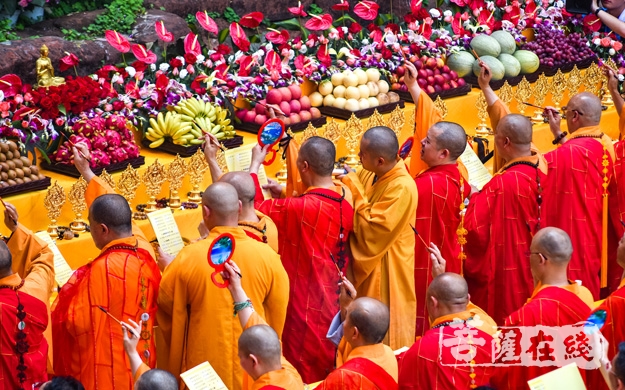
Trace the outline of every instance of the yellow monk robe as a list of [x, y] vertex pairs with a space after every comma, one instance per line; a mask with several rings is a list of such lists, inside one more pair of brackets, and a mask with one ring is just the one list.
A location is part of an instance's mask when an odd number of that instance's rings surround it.
[[244, 221], [239, 221], [239, 225], [246, 233], [249, 237], [267, 244], [277, 253], [279, 248], [278, 239], [278, 233], [277, 228], [272, 219], [261, 212], [256, 210], [255, 212], [259, 220], [258, 222]]
[[169, 351], [168, 360], [163, 368], [177, 376], [181, 373], [206, 361], [211, 364], [229, 389], [241, 390], [243, 373], [238, 360], [238, 338], [242, 331], [239, 320], [233, 316], [232, 299], [227, 289], [218, 288], [210, 279], [214, 270], [207, 262], [208, 249], [215, 238], [224, 233], [233, 234], [236, 244], [232, 259], [240, 267], [242, 275], [242, 287], [246, 291], [256, 310], [280, 336], [284, 325], [289, 293], [289, 280], [278, 255], [267, 245], [248, 237], [242, 229], [237, 227], [214, 227], [206, 238], [184, 248], [164, 271], [158, 298], [158, 324], [163, 333], [166, 347]]
[[399, 161], [395, 167], [374, 182], [374, 173], [361, 169], [358, 174], [351, 172], [343, 178], [343, 182], [351, 189], [354, 201], [354, 219], [353, 232], [350, 237], [350, 247], [353, 259], [352, 267], [354, 284], [359, 296], [366, 296], [380, 300], [390, 308], [390, 327], [384, 343], [395, 349], [411, 345], [414, 341], [416, 310], [416, 301], [414, 281], [414, 255], [415, 235], [410, 224], [414, 223], [416, 217], [417, 195], [416, 184], [407, 171], [403, 161]]

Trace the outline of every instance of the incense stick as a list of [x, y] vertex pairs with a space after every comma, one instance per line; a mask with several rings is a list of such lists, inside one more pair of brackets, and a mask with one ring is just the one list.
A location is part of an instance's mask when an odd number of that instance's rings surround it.
[[418, 236], [426, 248], [430, 248], [429, 247], [421, 236], [412, 224], [410, 224], [411, 227], [416, 236]]
[[134, 336], [138, 338], [140, 336], [136, 334], [135, 334], [133, 330], [125, 326], [116, 318], [111, 314], [104, 308], [102, 306], [98, 306], [98, 308], [106, 314], [117, 323], [124, 328], [125, 328]]
[[473, 48], [472, 50], [471, 48], [471, 51], [479, 62], [481, 64], [483, 62], [480, 57]]
[[543, 110], [547, 110], [545, 109], [547, 108], [543, 107], [533, 104], [526, 102], [522, 102], [522, 104], [528, 105], [528, 106], [536, 108]]

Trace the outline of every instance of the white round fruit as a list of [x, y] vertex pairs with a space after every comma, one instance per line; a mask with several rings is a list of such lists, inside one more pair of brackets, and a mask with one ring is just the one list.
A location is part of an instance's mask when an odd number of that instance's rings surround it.
[[334, 101], [334, 107], [340, 109], [344, 109], [347, 101], [348, 100], [342, 97], [336, 97]]
[[369, 88], [365, 85], [359, 85], [358, 88], [360, 95], [361, 98], [368, 98], [371, 94]]
[[351, 111], [357, 111], [360, 109], [359, 102], [358, 100], [354, 99], [347, 99], [347, 101], [345, 105], [345, 109]]
[[344, 78], [343, 74], [339, 72], [340, 73], [334, 73], [331, 77], [331, 81], [332, 83], [335, 87], [343, 84], [343, 80]]
[[330, 107], [334, 105], [335, 97], [331, 94], [327, 95], [323, 98], [323, 105], [329, 107]]
[[309, 96], [310, 102], [312, 107], [318, 107], [322, 105], [323, 103], [323, 97], [319, 92], [315, 91]]
[[347, 86], [345, 93], [345, 97], [348, 99], [355, 99], [357, 100], [361, 98], [360, 91], [358, 87], [353, 86], [349, 86], [348, 88]]
[[368, 81], [371, 81], [376, 82], [380, 80], [380, 73], [378, 69], [374, 68], [370, 68], [366, 70], [367, 78], [368, 76]]
[[332, 93], [333, 89], [332, 81], [328, 80], [323, 80], [319, 85], [318, 90], [321, 95], [326, 96]]
[[336, 98], [340, 98], [345, 97], [346, 89], [343, 85], [336, 85], [332, 93], [335, 97]]
[[371, 81], [369, 81], [366, 85], [368, 88], [370, 92], [369, 96], [377, 96], [379, 93], [380, 91], [377, 82]]
[[353, 86], [354, 87], [358, 86], [359, 82], [358, 76], [355, 74], [350, 72], [349, 74], [345, 75], [343, 80], [343, 84], [347, 87]]
[[379, 102], [377, 98], [375, 97], [369, 97], [368, 99], [370, 107], [375, 107], [379, 106]]
[[379, 93], [388, 93], [389, 89], [389, 87], [388, 83], [384, 80], [380, 80], [376, 83], [378, 83], [379, 91]]
[[360, 109], [365, 109], [370, 108], [369, 100], [366, 98], [362, 98], [358, 101]]
[[354, 70], [354, 75], [356, 75], [358, 79], [358, 83], [359, 85], [366, 84], [368, 80], [368, 77], [365, 71], [359, 68]]

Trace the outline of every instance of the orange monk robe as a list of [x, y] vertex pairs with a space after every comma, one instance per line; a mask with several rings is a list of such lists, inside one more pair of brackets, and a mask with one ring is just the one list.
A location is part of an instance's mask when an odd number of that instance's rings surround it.
[[[569, 282], [568, 286], [561, 287], [539, 284], [526, 304], [507, 318], [505, 322], [505, 327], [514, 327], [518, 326], [529, 327], [538, 325], [554, 327], [568, 325], [572, 325], [587, 319], [590, 313], [593, 302], [591, 293], [586, 287], [580, 286], [574, 282]], [[497, 388], [515, 390], [527, 389], [527, 381], [557, 369], [556, 366], [541, 367], [535, 366], [509, 366], [498, 368], [491, 381], [492, 385]], [[580, 368], [580, 373], [586, 382], [590, 376], [594, 379], [594, 373]]]
[[434, 105], [430, 97], [423, 91], [421, 91], [415, 110], [415, 130], [413, 138], [413, 142], [412, 156], [410, 160], [409, 172], [413, 177], [424, 170], [429, 168], [427, 164], [422, 160], [419, 157], [415, 152], [423, 139], [425, 138], [430, 127], [436, 123], [442, 121], [442, 117]]
[[580, 128], [570, 136], [568, 141], [554, 151], [544, 154], [549, 166], [547, 178], [543, 186], [543, 226], [553, 226], [563, 229], [570, 236], [574, 251], [568, 268], [569, 279], [580, 280], [592, 293], [595, 299], [599, 299], [601, 258], [602, 250], [603, 181], [604, 177], [602, 162], [605, 147], [608, 158], [607, 177], [611, 181], [613, 174], [614, 149], [610, 138], [601, 132], [599, 126]]
[[241, 269], [243, 287], [253, 304], [255, 309], [280, 336], [283, 329], [288, 301], [289, 281], [279, 256], [270, 247], [247, 236], [243, 230], [237, 227], [214, 227], [206, 238], [184, 248], [164, 271], [158, 298], [158, 322], [169, 352], [167, 361], [163, 368], [176, 376], [206, 361], [210, 363], [229, 389], [241, 390], [243, 369], [239, 366], [238, 351], [238, 338], [242, 331], [239, 320], [233, 316], [232, 298], [226, 289], [218, 288], [210, 279], [214, 270], [209, 264], [207, 258], [209, 248], [215, 238], [224, 233], [233, 234], [236, 244], [232, 259]]
[[[152, 368], [156, 362], [155, 344], [153, 334], [156, 310], [156, 299], [160, 277], [153, 249], [141, 230], [133, 223], [133, 236], [112, 241], [104, 247], [96, 259], [75, 271], [71, 278], [61, 289], [52, 309], [52, 323], [54, 346], [54, 369], [56, 375], [70, 375], [80, 380], [87, 389], [131, 389], [133, 380], [129, 362], [124, 351], [122, 330], [120, 326], [97, 307], [102, 306], [116, 318], [125, 320], [129, 318], [138, 322], [143, 314], [150, 316], [144, 328], [147, 339], [138, 343], [137, 352]], [[115, 192], [104, 182], [96, 177], [89, 182], [85, 195], [88, 207], [100, 195]]]
[[618, 289], [607, 298], [603, 302], [595, 311], [602, 310], [606, 310], [606, 321], [604, 325], [601, 329], [602, 334], [608, 340], [608, 357], [610, 362], [618, 352], [618, 346], [620, 342], [625, 341], [625, 279], [623, 281]]
[[[278, 230], [273, 220], [258, 210], [255, 215], [259, 218], [259, 222], [243, 221], [239, 221], [239, 225], [246, 233], [249, 237], [261, 242], [263, 242], [267, 244], [277, 253], [279, 249]], [[262, 197], [262, 190], [261, 195]]]
[[[48, 327], [48, 309], [51, 292], [55, 282], [53, 253], [46, 243], [41, 240], [20, 224], [10, 238], [7, 244], [12, 256], [13, 274], [0, 279], [0, 286], [11, 287], [0, 289], [0, 318], [1, 332], [0, 345], [3, 352], [0, 356], [0, 382], [3, 388], [19, 388], [29, 389], [35, 383], [47, 380], [47, 363], [48, 353], [51, 348], [44, 333]], [[26, 316], [24, 320], [26, 326], [24, 330], [29, 348], [23, 355], [25, 380], [20, 384], [18, 373], [19, 357], [14, 351], [17, 341], [18, 321], [16, 308], [19, 303], [23, 305]], [[20, 275], [14, 270], [20, 270]]]
[[353, 261], [352, 265], [354, 284], [359, 296], [366, 296], [380, 300], [390, 308], [390, 327], [385, 341], [393, 350], [413, 344], [416, 306], [414, 279], [414, 254], [415, 236], [410, 224], [415, 221], [418, 196], [415, 183], [407, 171], [404, 162], [399, 160], [395, 167], [374, 182], [374, 173], [361, 169], [358, 174], [351, 172], [343, 178], [343, 182], [351, 189], [354, 200], [354, 230], [350, 237], [350, 245]]
[[[477, 386], [487, 385], [495, 369], [487, 365], [492, 362], [493, 339], [496, 329], [492, 320], [483, 311], [471, 304], [466, 311], [448, 315], [438, 318], [431, 324], [432, 328], [425, 333], [423, 337], [418, 337], [416, 341], [405, 354], [401, 361], [399, 376], [399, 389], [453, 390], [458, 389], [468, 389], [471, 383], [471, 370], [475, 376], [474, 381]], [[470, 343], [466, 339], [470, 331], [476, 355], [474, 359], [476, 365], [472, 367], [469, 364], [470, 358], [466, 353], [462, 353], [469, 361], [465, 361], [461, 355], [458, 359], [452, 354], [452, 346], [446, 347], [441, 343], [450, 342], [454, 345], [458, 345], [458, 340], [464, 340], [460, 345]], [[485, 323], [481, 326], [474, 328], [457, 328], [449, 325], [478, 319], [479, 313], [479, 319]], [[482, 363], [486, 366], [477, 366]]]

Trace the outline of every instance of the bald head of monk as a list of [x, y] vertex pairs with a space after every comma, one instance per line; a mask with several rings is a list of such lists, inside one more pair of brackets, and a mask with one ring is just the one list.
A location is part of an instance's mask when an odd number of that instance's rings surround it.
[[256, 380], [265, 373], [281, 369], [281, 345], [277, 333], [270, 327], [266, 325], [255, 325], [245, 330], [241, 335], [238, 342], [238, 354], [242, 368], [255, 380]]
[[531, 155], [532, 132], [532, 125], [529, 119], [523, 115], [515, 114], [510, 114], [503, 117], [499, 122], [494, 139], [496, 148], [498, 153], [504, 160], [509, 161], [521, 157], [526, 157]]
[[230, 172], [226, 173], [219, 178], [219, 182], [224, 182], [232, 185], [236, 189], [241, 206], [241, 213], [238, 220], [243, 221], [258, 222], [258, 218], [255, 212], [254, 201], [256, 193], [254, 181], [250, 174], [245, 172], [237, 171], [235, 172]]
[[360, 144], [360, 148], [359, 155], [363, 168], [375, 173], [379, 177], [392, 169], [396, 164], [398, 160], [398, 155], [399, 145], [398, 140], [394, 132], [390, 128], [383, 126], [378, 126], [367, 130], [363, 135]]
[[228, 183], [222, 182], [216, 182], [207, 187], [202, 196], [202, 209], [205, 226], [209, 230], [216, 226], [225, 226], [234, 227], [238, 226], [238, 219], [241, 208], [241, 204], [235, 187]]
[[568, 284], [567, 273], [567, 268], [573, 252], [572, 242], [567, 233], [561, 229], [553, 227], [545, 227], [537, 232], [533, 238], [530, 247], [529, 257], [531, 270], [535, 283], [541, 282], [544, 285], [564, 285]]
[[601, 101], [597, 96], [589, 92], [582, 92], [573, 96], [568, 102], [564, 111], [566, 115], [567, 129], [572, 133], [579, 129], [579, 128], [599, 125], [602, 110]]
[[0, 278], [4, 277], [9, 276], [13, 273], [12, 270], [12, 255], [10, 252], [8, 247], [4, 241], [0, 239]]
[[121, 195], [115, 194], [105, 194], [96, 198], [90, 207], [88, 220], [90, 225], [90, 231], [95, 244], [98, 249], [101, 249], [111, 241], [132, 236], [132, 213], [127, 201]]
[[178, 390], [178, 383], [175, 377], [170, 372], [159, 369], [151, 369], [141, 375], [135, 384], [134, 390]]
[[430, 167], [448, 164], [455, 164], [459, 156], [464, 152], [467, 142], [467, 136], [462, 126], [452, 122], [441, 121], [433, 125], [428, 131], [425, 138], [421, 142], [421, 151], [420, 158]]
[[332, 173], [336, 157], [336, 149], [333, 143], [327, 139], [317, 136], [313, 136], [307, 140], [301, 145], [296, 163], [303, 183], [305, 187], [309, 187], [313, 186], [318, 187], [332, 185]]
[[347, 308], [345, 320], [343, 325], [344, 331], [344, 336], [347, 342], [354, 348], [365, 345], [372, 345], [381, 343], [387, 334], [390, 322], [390, 315], [388, 307], [384, 304], [376, 299], [365, 297], [360, 297], [353, 301]]
[[470, 298], [468, 291], [468, 286], [465, 280], [461, 275], [454, 273], [446, 272], [435, 277], [430, 284], [427, 291], [426, 300], [426, 305], [431, 322], [443, 316], [459, 313], [465, 311], [469, 302]]

